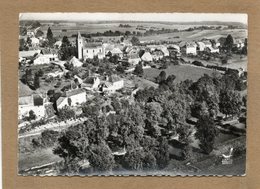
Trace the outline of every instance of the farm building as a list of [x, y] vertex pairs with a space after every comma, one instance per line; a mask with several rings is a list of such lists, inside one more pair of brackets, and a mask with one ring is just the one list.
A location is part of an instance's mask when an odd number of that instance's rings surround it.
[[75, 106], [80, 104], [86, 102], [86, 91], [84, 89], [80, 88], [76, 89], [75, 89], [64, 92], [62, 96], [58, 98], [57, 102], [57, 108], [60, 109], [64, 107], [65, 106]]

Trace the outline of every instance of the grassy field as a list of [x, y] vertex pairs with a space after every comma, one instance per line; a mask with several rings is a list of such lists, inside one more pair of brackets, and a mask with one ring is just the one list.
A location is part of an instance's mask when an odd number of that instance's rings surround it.
[[157, 77], [160, 73], [161, 71], [165, 71], [167, 75], [167, 76], [172, 74], [176, 76], [175, 82], [178, 82], [176, 83], [183, 81], [187, 79], [192, 79], [190, 80], [196, 81], [202, 76], [205, 74], [211, 75], [214, 71], [213, 70], [197, 67], [190, 65], [172, 65], [167, 68], [168, 69], [160, 70], [153, 68], [145, 69], [144, 72], [144, 78], [151, 81], [154, 81], [156, 76]]
[[53, 162], [59, 161], [62, 160], [59, 156], [53, 154], [52, 149], [53, 148], [48, 148], [46, 149], [36, 150], [32, 152], [28, 153], [20, 153], [19, 156], [19, 160], [18, 164], [19, 170], [23, 170], [34, 167], [34, 166], [38, 166]]

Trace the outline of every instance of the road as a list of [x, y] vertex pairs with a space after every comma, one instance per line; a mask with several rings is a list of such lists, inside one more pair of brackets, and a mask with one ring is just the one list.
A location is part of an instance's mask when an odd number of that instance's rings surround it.
[[77, 125], [81, 123], [82, 123], [88, 119], [86, 118], [79, 118], [81, 119], [74, 120], [70, 120], [59, 122], [52, 122], [45, 125], [39, 127], [33, 130], [26, 133], [20, 134], [19, 133], [18, 139], [19, 139], [32, 136], [40, 135], [42, 132], [43, 131], [49, 129], [59, 131], [68, 128], [68, 127]]

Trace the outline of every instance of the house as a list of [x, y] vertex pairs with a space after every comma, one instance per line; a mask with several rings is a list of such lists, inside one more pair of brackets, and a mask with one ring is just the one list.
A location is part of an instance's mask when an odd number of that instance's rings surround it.
[[62, 41], [56, 41], [54, 44], [54, 48], [59, 49], [61, 47], [62, 43]]
[[19, 96], [18, 105], [18, 118], [21, 119], [28, 116], [30, 111], [33, 111], [36, 116], [36, 119], [41, 118], [46, 116], [46, 114], [45, 105], [49, 103], [46, 100], [41, 94], [30, 94], [32, 95], [23, 96]]
[[40, 55], [41, 54], [45, 57], [49, 58], [50, 61], [57, 61], [58, 59], [58, 50], [56, 49], [43, 49], [40, 51]]
[[78, 60], [74, 55], [69, 61], [69, 64], [71, 64], [75, 67], [80, 67], [84, 64], [82, 62]]
[[168, 51], [167, 47], [163, 46], [159, 49], [163, 52], [164, 57], [165, 56], [169, 56], [169, 49]]
[[42, 55], [43, 54], [40, 54], [36, 56], [33, 62], [34, 65], [36, 65], [49, 64], [50, 62], [50, 58], [47, 57]]
[[86, 92], [85, 90], [81, 88], [76, 88], [78, 89], [68, 90], [70, 91], [65, 91], [61, 97], [60, 96], [56, 102], [57, 108], [58, 109], [60, 109], [64, 107], [65, 106], [76, 106], [85, 102], [86, 102]]
[[141, 60], [141, 59], [138, 54], [131, 54], [127, 56], [129, 64], [133, 65], [137, 65]]
[[111, 50], [113, 51], [110, 51], [112, 55], [112, 56], [116, 55], [121, 58], [123, 57], [123, 52], [117, 47], [116, 47]]
[[244, 46], [244, 42], [243, 44], [242, 40], [238, 39], [239, 40], [236, 40], [234, 44], [238, 49], [242, 49]]
[[155, 50], [151, 53], [152, 55], [153, 60], [159, 60], [163, 58], [164, 56], [163, 52], [160, 50], [157, 49]]
[[39, 40], [38, 38], [32, 37], [31, 40], [31, 44], [33, 48], [34, 46], [34, 48], [39, 46], [40, 41]]
[[183, 45], [180, 45], [181, 51], [187, 54], [187, 55], [191, 54], [192, 55], [197, 55], [197, 44], [194, 42], [187, 42]]
[[141, 58], [142, 60], [147, 62], [151, 62], [153, 59], [152, 54], [151, 56], [150, 52], [145, 52], [142, 56]]
[[89, 77], [85, 79], [85, 80], [81, 85], [81, 87], [86, 89], [89, 90], [94, 90], [98, 89], [99, 85], [100, 85], [100, 81], [99, 77]]
[[205, 50], [206, 52], [213, 53], [219, 53], [219, 48], [213, 48], [212, 46], [210, 47], [206, 47]]
[[53, 78], [57, 77], [61, 78], [64, 74], [64, 72], [56, 71], [54, 72], [48, 73], [47, 76], [50, 77], [55, 77]]
[[27, 51], [19, 51], [19, 58], [28, 58], [33, 57], [38, 54], [40, 54], [40, 50], [31, 50]]
[[206, 49], [207, 46], [208, 47], [212, 47], [212, 43], [208, 40], [204, 40], [202, 41], [204, 44]]
[[202, 41], [198, 41], [200, 42], [197, 42], [197, 51], [204, 51], [206, 47], [206, 46]]
[[106, 77], [106, 80], [100, 83], [99, 88], [100, 91], [103, 92], [115, 92], [115, 91], [123, 88], [124, 86], [124, 80], [116, 75], [111, 75], [110, 77]]
[[[168, 46], [167, 50], [168, 48], [169, 52], [171, 49], [171, 51], [180, 52], [180, 46], [179, 46], [175, 44]], [[169, 51], [169, 49], [170, 49], [170, 50]]]

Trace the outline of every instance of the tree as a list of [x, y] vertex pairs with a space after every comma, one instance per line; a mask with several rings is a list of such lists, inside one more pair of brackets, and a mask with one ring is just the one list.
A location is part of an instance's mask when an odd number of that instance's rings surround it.
[[67, 106], [62, 107], [64, 108], [59, 109], [58, 117], [62, 120], [67, 120], [75, 117], [75, 111]]
[[234, 116], [235, 115], [239, 114], [241, 109], [242, 104], [242, 100], [240, 94], [238, 92], [229, 90], [222, 90], [220, 96], [220, 104], [219, 102], [220, 111], [227, 116], [228, 115]]
[[158, 77], [156, 78], [157, 82], [157, 83], [161, 84], [165, 82], [166, 78], [166, 72], [165, 71], [161, 71]]
[[104, 142], [98, 145], [92, 145], [90, 151], [90, 155], [88, 159], [90, 163], [91, 166], [95, 169], [99, 171], [110, 171], [115, 166], [115, 162], [114, 157], [112, 154], [112, 152], [108, 146]]
[[31, 45], [32, 41], [30, 37], [27, 37], [26, 42], [29, 47], [31, 47], [32, 43]]
[[34, 88], [37, 89], [40, 87], [40, 79], [38, 73], [35, 73], [34, 78]]
[[29, 113], [29, 120], [35, 120], [36, 118], [36, 116], [33, 110], [30, 110]]
[[42, 36], [43, 36], [44, 33], [39, 29], [38, 29], [35, 35], [36, 38], [38, 38]]
[[228, 52], [232, 52], [231, 51], [233, 47], [234, 42], [233, 37], [229, 34], [226, 39], [224, 45], [225, 48]]
[[121, 65], [119, 65], [116, 67], [116, 71], [120, 73], [124, 73], [125, 69], [125, 67]]
[[241, 51], [242, 54], [247, 55], [247, 38], [245, 38], [244, 45]]
[[204, 153], [208, 154], [213, 150], [213, 146], [215, 141], [215, 137], [217, 136], [217, 131], [214, 120], [210, 117], [206, 115], [207, 116], [201, 116], [198, 121], [196, 125], [197, 131], [195, 135], [196, 138], [199, 139], [200, 143], [200, 147]]
[[166, 167], [168, 164], [170, 159], [169, 156], [169, 147], [168, 142], [166, 138], [163, 137], [159, 139], [159, 144], [157, 153], [155, 155], [157, 162], [158, 168], [162, 169]]
[[50, 26], [47, 31], [47, 34], [48, 44], [51, 48], [55, 42], [55, 40], [53, 36], [53, 34], [50, 28]]
[[29, 50], [29, 49], [25, 40], [22, 38], [23, 39], [19, 39], [19, 51], [25, 51]]
[[143, 150], [139, 148], [140, 149], [135, 149], [129, 152], [127, 152], [124, 158], [124, 161], [127, 168], [133, 170], [142, 170], [143, 168], [143, 164], [144, 154]]
[[140, 44], [140, 43], [139, 39], [135, 36], [133, 36], [131, 40], [132, 45], [135, 46]]
[[133, 74], [134, 74], [141, 77], [143, 74], [143, 68], [141, 63], [140, 63], [138, 64], [137, 64], [133, 72]]
[[67, 36], [64, 36], [62, 40], [62, 43], [60, 48], [59, 53], [58, 53], [61, 60], [68, 60], [71, 56], [75, 56], [76, 54], [76, 47], [72, 47], [70, 41], [69, 41]]

